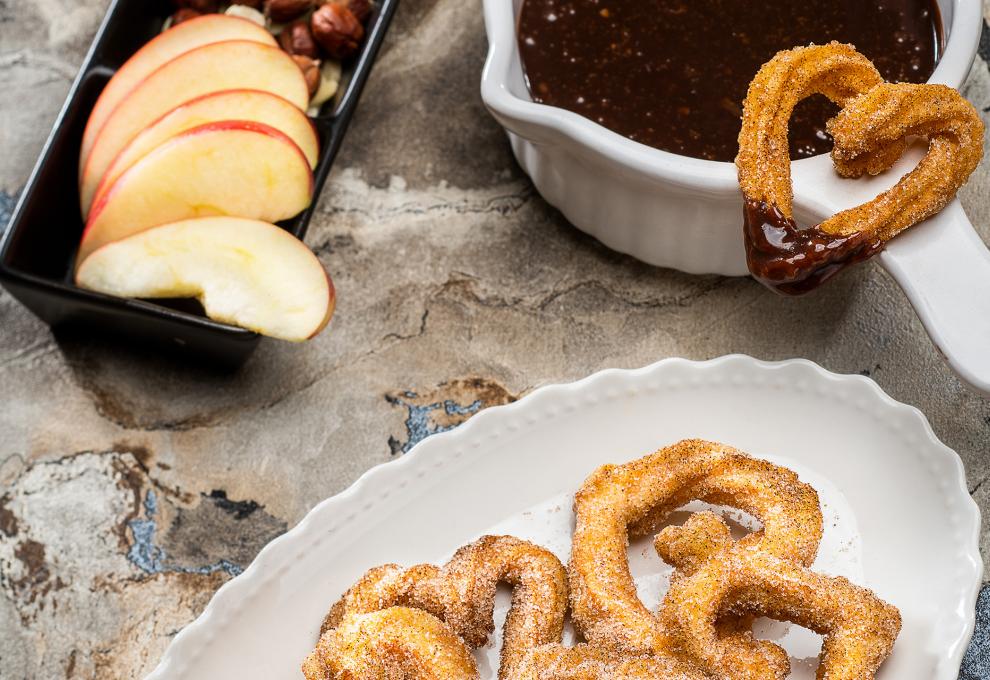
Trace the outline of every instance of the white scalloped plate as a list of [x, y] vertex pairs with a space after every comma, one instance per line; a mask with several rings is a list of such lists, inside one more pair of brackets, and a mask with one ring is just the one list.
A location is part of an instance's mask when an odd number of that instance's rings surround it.
[[[890, 680], [954, 680], [974, 625], [974, 608], [983, 568], [978, 549], [980, 513], [968, 493], [960, 457], [938, 441], [919, 410], [894, 401], [866, 377], [835, 375], [803, 359], [769, 364], [735, 354], [702, 363], [672, 358], [639, 370], [607, 370], [575, 383], [540, 388], [514, 404], [488, 409], [451, 432], [430, 437], [401, 459], [370, 470], [346, 491], [317, 505], [296, 527], [267, 546], [244, 573], [220, 588], [202, 615], [178, 635], [149, 679], [300, 679], [299, 664], [314, 643], [327, 606], [369, 567], [386, 562], [411, 563], [444, 559], [457, 547], [490, 530], [509, 531], [542, 543], [566, 559], [571, 525], [570, 496], [589, 472], [602, 463], [631, 460], [682, 438], [699, 437], [721, 441], [792, 467], [821, 493], [827, 528], [816, 569], [851, 576], [900, 608], [905, 623], [894, 650], [878, 677]], [[793, 678], [813, 677], [814, 637], [776, 623], [763, 633], [781, 641], [795, 660]], [[658, 559], [636, 544], [629, 552], [643, 599], [657, 599], [666, 572]], [[477, 653], [485, 679], [492, 677], [497, 644]]]

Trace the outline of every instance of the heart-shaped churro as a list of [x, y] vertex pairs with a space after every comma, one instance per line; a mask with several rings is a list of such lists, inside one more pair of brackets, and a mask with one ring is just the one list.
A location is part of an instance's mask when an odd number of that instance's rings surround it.
[[[870, 61], [849, 45], [834, 43], [782, 51], [764, 65], [751, 83], [746, 98], [736, 166], [745, 201], [744, 232], [748, 265], [753, 276], [770, 288], [786, 294], [801, 294], [818, 286], [846, 266], [874, 255], [892, 236], [940, 211], [968, 178], [982, 157], [983, 124], [974, 108], [955, 90], [938, 84], [886, 84]], [[788, 150], [788, 122], [796, 103], [813, 94], [824, 94], [843, 109], [827, 125], [835, 143], [832, 155], [838, 174], [845, 177], [880, 174], [898, 160], [912, 138], [927, 139], [929, 147], [926, 156], [893, 187], [864, 204], [838, 213], [815, 226], [800, 230], [793, 219], [792, 204], [793, 197]]]

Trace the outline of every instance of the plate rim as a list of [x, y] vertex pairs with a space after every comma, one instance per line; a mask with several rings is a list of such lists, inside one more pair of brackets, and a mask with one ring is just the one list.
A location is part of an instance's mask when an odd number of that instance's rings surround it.
[[938, 674], [948, 673], [945, 678], [955, 678], [975, 628], [976, 602], [982, 585], [983, 561], [979, 551], [981, 512], [968, 490], [964, 464], [960, 456], [938, 438], [925, 415], [917, 407], [895, 400], [872, 379], [863, 375], [834, 373], [807, 359], [799, 358], [771, 361], [761, 360], [745, 354], [728, 354], [716, 358], [698, 361], [677, 357], [669, 357], [639, 368], [628, 369], [606, 368], [574, 381], [540, 386], [512, 403], [486, 408], [452, 430], [429, 436], [399, 458], [380, 463], [366, 470], [348, 487], [313, 506], [295, 526], [266, 544], [242, 573], [222, 585], [213, 595], [204, 610], [175, 636], [146, 680], [163, 680], [182, 670], [180, 663], [191, 663], [208, 647], [224, 613], [237, 610], [236, 604], [267, 582], [269, 574], [275, 574], [286, 561], [298, 553], [298, 544], [315, 542], [322, 532], [316, 519], [334, 508], [342, 508], [373, 492], [379, 496], [386, 481], [427, 464], [430, 451], [473, 436], [499, 419], [528, 408], [535, 402], [550, 399], [556, 394], [576, 393], [609, 379], [636, 380], [664, 370], [669, 366], [686, 366], [692, 370], [711, 371], [737, 365], [762, 371], [788, 370], [794, 367], [827, 382], [855, 384], [889, 408], [915, 420], [932, 444], [937, 463], [948, 468], [963, 499], [960, 504], [962, 534], [969, 528], [968, 547], [958, 555], [966, 562], [959, 567], [962, 574], [969, 577], [969, 588], [962, 588], [964, 609], [960, 614], [963, 626], [938, 664]]

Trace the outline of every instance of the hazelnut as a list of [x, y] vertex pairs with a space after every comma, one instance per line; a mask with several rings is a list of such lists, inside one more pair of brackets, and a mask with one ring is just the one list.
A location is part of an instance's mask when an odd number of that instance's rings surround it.
[[230, 5], [242, 5], [247, 6], [253, 9], [261, 9], [263, 4], [262, 0], [230, 0]]
[[[218, 0], [176, 0], [176, 5], [180, 11], [183, 9], [190, 9], [202, 14], [213, 13], [219, 10], [219, 4]], [[192, 17], [185, 17], [187, 19]]]
[[203, 15], [202, 13], [194, 9], [184, 7], [177, 10], [170, 18], [170, 23], [168, 24], [170, 27], [175, 26], [183, 22]]
[[311, 17], [311, 26], [313, 35], [317, 43], [332, 57], [336, 59], [345, 59], [356, 52], [364, 35], [364, 30], [361, 24], [355, 16], [348, 8], [336, 3], [323, 4]]
[[297, 54], [291, 56], [302, 71], [311, 97], [316, 93], [321, 81], [320, 62], [317, 60], [301, 54]]
[[291, 55], [303, 55], [314, 59], [318, 57], [318, 49], [314, 39], [308, 22], [300, 20], [289, 25], [279, 33], [278, 38], [279, 43], [283, 50]]
[[367, 20], [370, 15], [372, 8], [372, 0], [323, 0], [323, 4], [330, 2], [342, 5], [348, 8], [362, 24], [366, 24]]
[[311, 9], [313, 5], [313, 0], [266, 0], [266, 13], [274, 23], [283, 23], [291, 21], [299, 17]]

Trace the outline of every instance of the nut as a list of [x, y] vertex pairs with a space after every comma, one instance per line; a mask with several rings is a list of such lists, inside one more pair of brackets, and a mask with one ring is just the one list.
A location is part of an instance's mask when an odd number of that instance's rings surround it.
[[[175, 4], [180, 10], [185, 9], [190, 9], [202, 14], [218, 12], [219, 4], [218, 0], [176, 0]], [[186, 17], [187, 19], [192, 17]]]
[[308, 22], [300, 20], [289, 25], [279, 33], [278, 38], [279, 43], [283, 50], [291, 55], [302, 55], [315, 59], [320, 55]]
[[299, 17], [311, 9], [313, 5], [313, 0], [266, 0], [266, 13], [274, 23], [283, 23], [291, 21]]
[[348, 8], [336, 3], [327, 3], [315, 11], [311, 19], [311, 26], [314, 38], [319, 45], [332, 57], [336, 59], [345, 59], [356, 52], [364, 35], [364, 30], [361, 24], [355, 16]]
[[170, 28], [183, 22], [203, 15], [202, 13], [194, 9], [184, 7], [179, 9], [170, 17], [168, 25]]
[[372, 8], [372, 4], [371, 0], [323, 0], [323, 5], [328, 2], [341, 5], [348, 8], [362, 24], [366, 24], [367, 20], [370, 15]]
[[263, 4], [262, 0], [230, 0], [230, 3], [232, 6], [237, 5], [241, 5], [249, 7], [253, 9], [261, 10]]
[[362, 24], [366, 24], [372, 10], [372, 4], [371, 0], [347, 0], [347, 6], [355, 16]]
[[308, 56], [300, 54], [296, 54], [291, 57], [301, 69], [305, 79], [309, 92], [310, 98], [315, 95], [320, 85], [321, 78], [319, 61]]

